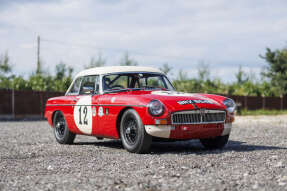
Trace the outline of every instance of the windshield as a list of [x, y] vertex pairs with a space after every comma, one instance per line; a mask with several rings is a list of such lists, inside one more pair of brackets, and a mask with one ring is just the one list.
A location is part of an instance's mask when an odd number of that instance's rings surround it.
[[103, 78], [103, 88], [104, 92], [132, 90], [138, 90], [142, 89], [147, 90], [167, 90], [171, 91], [175, 89], [173, 87], [165, 75], [154, 73], [122, 73], [120, 74], [115, 74], [105, 75]]

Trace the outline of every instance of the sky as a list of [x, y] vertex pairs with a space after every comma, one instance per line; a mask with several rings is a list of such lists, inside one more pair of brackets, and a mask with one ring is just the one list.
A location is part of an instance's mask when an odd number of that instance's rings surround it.
[[258, 55], [264, 55], [267, 47], [273, 50], [287, 47], [287, 0], [239, 0], [235, 1], [223, 0], [204, 0], [198, 1], [174, 0], [67, 0], [0, 0], [0, 54], [9, 53], [14, 72], [19, 75], [27, 76], [36, 70], [37, 46], [37, 35], [41, 37], [40, 54], [44, 70], [53, 75], [56, 63], [63, 62], [75, 69], [75, 73], [81, 71], [90, 61], [92, 57], [97, 58], [100, 53], [108, 65], [118, 65], [124, 54], [128, 52], [131, 58], [137, 61], [140, 66], [160, 67], [166, 62], [173, 68], [171, 78], [175, 78], [180, 69], [190, 77], [197, 77], [198, 67], [208, 67], [212, 78], [220, 78], [226, 82], [235, 81], [235, 74], [241, 65], [243, 70], [258, 77], [266, 62]]

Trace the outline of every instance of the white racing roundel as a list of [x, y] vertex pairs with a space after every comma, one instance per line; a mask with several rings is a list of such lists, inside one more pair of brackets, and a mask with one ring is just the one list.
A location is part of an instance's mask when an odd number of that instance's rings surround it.
[[92, 117], [93, 113], [92, 111], [91, 96], [82, 96], [77, 102], [74, 107], [74, 120], [76, 125], [81, 132], [85, 134], [92, 134]]

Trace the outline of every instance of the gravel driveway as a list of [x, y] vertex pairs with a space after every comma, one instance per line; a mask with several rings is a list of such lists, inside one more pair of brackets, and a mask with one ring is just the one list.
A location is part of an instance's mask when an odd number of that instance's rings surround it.
[[204, 149], [197, 140], [193, 141], [166, 143], [153, 143], [151, 154], [141, 155], [129, 153], [123, 149], [120, 142], [106, 139], [98, 140], [93, 137], [77, 136], [74, 145], [61, 145], [56, 143], [51, 129], [46, 121], [36, 122], [0, 122], [0, 190], [151, 190], [253, 190], [287, 190], [287, 116], [259, 116], [257, 117], [237, 117], [228, 145], [222, 150], [209, 151]]

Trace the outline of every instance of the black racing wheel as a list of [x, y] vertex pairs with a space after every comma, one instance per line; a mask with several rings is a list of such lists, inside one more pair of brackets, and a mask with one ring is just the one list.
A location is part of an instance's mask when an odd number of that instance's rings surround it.
[[148, 134], [146, 132], [143, 124], [139, 116], [136, 111], [132, 109], [128, 109], [123, 115], [121, 120], [120, 129], [120, 135], [124, 148], [130, 152], [135, 153], [148, 153], [152, 142], [152, 137]]
[[75, 134], [69, 131], [65, 118], [62, 112], [61, 111], [57, 111], [54, 115], [53, 119], [54, 133], [56, 139], [58, 143], [63, 144], [72, 144], [75, 138]]

